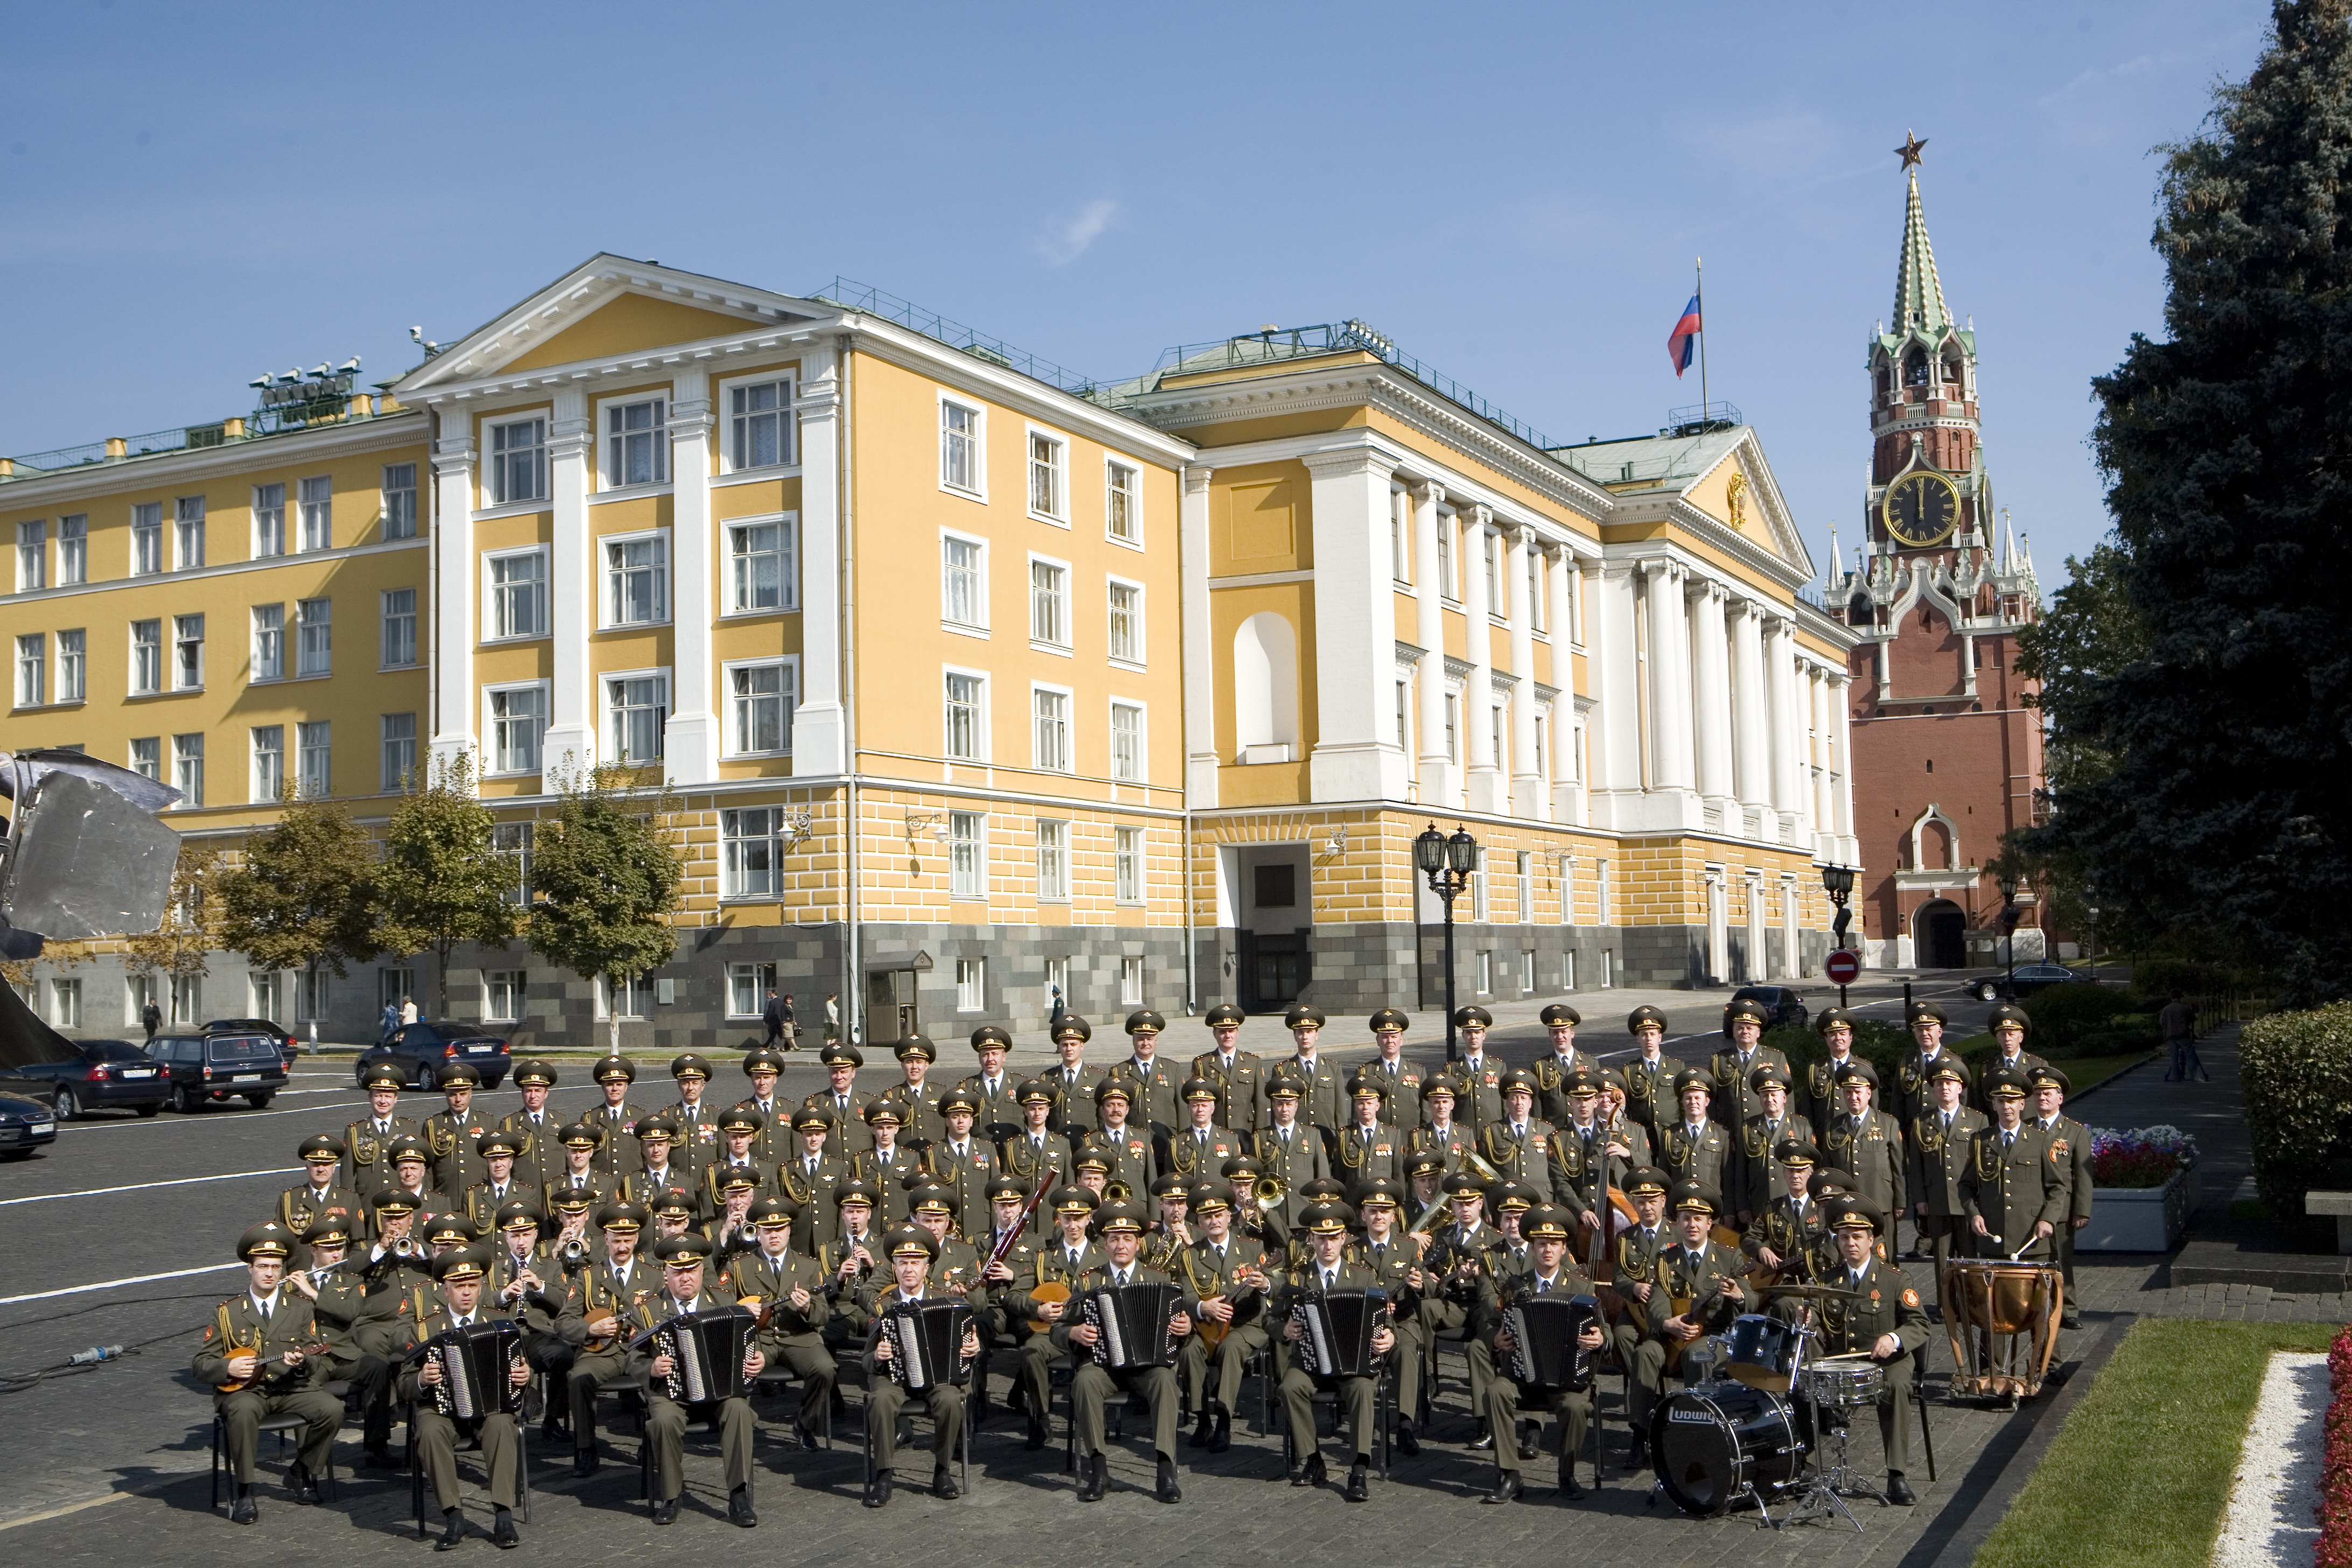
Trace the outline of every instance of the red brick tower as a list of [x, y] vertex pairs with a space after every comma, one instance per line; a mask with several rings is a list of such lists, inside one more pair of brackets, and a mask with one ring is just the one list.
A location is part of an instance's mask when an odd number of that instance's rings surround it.
[[[1833, 531], [1827, 605], [1864, 637], [1851, 656], [1854, 818], [1864, 863], [1857, 879], [1858, 933], [1874, 965], [1951, 967], [2001, 963], [2002, 900], [1990, 864], [2007, 830], [2032, 822], [2044, 778], [2039, 716], [2021, 700], [2033, 687], [2015, 675], [2016, 632], [2039, 616], [2039, 592], [2026, 542], [1995, 508], [1979, 427], [1977, 344], [1971, 325], [1957, 325], [1947, 308], [1927, 230], [1916, 173], [1921, 142], [1909, 138], [1900, 153], [1910, 176], [1893, 319], [1873, 334], [1867, 356], [1873, 445], [1863, 544], [1853, 572], [1840, 569]], [[2021, 963], [2044, 952], [2031, 893], [2024, 891], [2015, 955]]]

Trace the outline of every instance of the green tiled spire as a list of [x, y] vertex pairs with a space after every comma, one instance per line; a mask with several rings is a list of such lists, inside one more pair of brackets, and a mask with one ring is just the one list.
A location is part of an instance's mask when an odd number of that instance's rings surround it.
[[1914, 327], [1933, 337], [1951, 325], [1927, 229], [1915, 171], [1910, 174], [1906, 213], [1895, 301], [1893, 333], [1897, 336]]

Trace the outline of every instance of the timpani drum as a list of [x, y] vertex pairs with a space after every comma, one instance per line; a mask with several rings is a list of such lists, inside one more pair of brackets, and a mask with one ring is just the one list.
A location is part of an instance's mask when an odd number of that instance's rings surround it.
[[2036, 1396], [2045, 1382], [2055, 1348], [2064, 1297], [2061, 1270], [2055, 1265], [1988, 1260], [1954, 1260], [1944, 1274], [1939, 1296], [1955, 1362], [1950, 1391], [1955, 1398], [2020, 1400]]

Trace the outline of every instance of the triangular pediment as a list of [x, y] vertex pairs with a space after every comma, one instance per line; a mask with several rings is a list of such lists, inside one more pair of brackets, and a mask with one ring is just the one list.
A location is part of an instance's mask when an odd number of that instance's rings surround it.
[[1685, 501], [1737, 533], [1746, 542], [1770, 554], [1810, 579], [1813, 566], [1752, 426], [1739, 426], [1708, 467], [1683, 489]]

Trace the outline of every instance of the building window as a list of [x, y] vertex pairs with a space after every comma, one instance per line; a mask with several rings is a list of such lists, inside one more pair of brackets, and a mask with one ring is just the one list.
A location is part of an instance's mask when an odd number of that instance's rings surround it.
[[1031, 566], [1032, 642], [1066, 649], [1070, 643], [1066, 566], [1032, 558]]
[[979, 1013], [985, 1009], [985, 960], [982, 958], [961, 958], [956, 961], [955, 969], [957, 1008], [960, 1013]]
[[1066, 490], [1066, 443], [1055, 437], [1033, 432], [1028, 436], [1029, 478], [1029, 507], [1032, 513], [1059, 521], [1065, 520]]
[[1140, 904], [1143, 900], [1143, 829], [1139, 826], [1119, 826], [1115, 829], [1115, 882], [1117, 901], [1123, 904]]
[[978, 812], [958, 811], [950, 813], [950, 836], [949, 853], [951, 898], [977, 900], [986, 897], [985, 868], [985, 815]]
[[604, 550], [608, 583], [607, 625], [619, 626], [653, 623], [667, 618], [667, 539], [653, 535], [607, 542]]
[[175, 689], [191, 690], [203, 689], [205, 674], [205, 616], [201, 615], [173, 616], [173, 683]]
[[728, 668], [730, 710], [730, 734], [731, 754], [745, 755], [789, 752], [792, 740], [792, 718], [796, 700], [795, 667], [788, 660], [731, 666]]
[[1458, 728], [1459, 697], [1454, 693], [1447, 692], [1444, 700], [1444, 725], [1445, 752], [1449, 763], [1458, 763], [1460, 760]]
[[945, 754], [951, 759], [978, 762], [983, 759], [985, 742], [984, 717], [985, 679], [980, 676], [950, 671], [945, 678]]
[[252, 606], [252, 679], [255, 682], [281, 679], [285, 674], [283, 605], [275, 604]]
[[527, 992], [527, 971], [512, 970], [486, 971], [484, 1002], [486, 1020], [510, 1023], [521, 1020]]
[[1547, 632], [1543, 594], [1541, 590], [1540, 570], [1542, 560], [1541, 552], [1530, 548], [1526, 552], [1526, 588], [1531, 630], [1539, 634]]
[[1533, 949], [1523, 950], [1519, 968], [1519, 990], [1521, 994], [1532, 994], [1536, 988], [1536, 954]]
[[535, 834], [534, 823], [497, 824], [493, 827], [491, 846], [494, 852], [509, 859], [512, 864], [512, 876], [504, 897], [509, 902], [526, 907], [531, 902], [531, 870]]
[[1441, 514], [1438, 524], [1438, 586], [1441, 599], [1458, 602], [1460, 596], [1456, 578], [1456, 518], [1452, 514]]
[[1113, 581], [1108, 586], [1108, 654], [1112, 659], [1139, 664], [1143, 661], [1144, 637], [1143, 623], [1143, 590], [1139, 585]]
[[940, 405], [940, 482], [943, 487], [978, 496], [984, 483], [982, 456], [982, 414], [980, 409], [943, 400]]
[[492, 749], [492, 771], [501, 773], [527, 773], [540, 772], [541, 740], [547, 721], [546, 693], [540, 686], [533, 685], [497, 689], [488, 692]]
[[162, 641], [162, 623], [159, 618], [131, 622], [131, 663], [130, 690], [131, 695], [153, 694], [161, 690], [163, 662]]
[[300, 721], [297, 727], [299, 791], [305, 800], [322, 800], [331, 796], [331, 721]]
[[158, 782], [162, 780], [161, 737], [134, 738], [130, 743], [130, 767], [142, 776]]
[[1141, 782], [1145, 772], [1144, 711], [1139, 706], [1114, 701], [1110, 707], [1112, 776], [1120, 782]]
[[170, 983], [171, 1021], [175, 1026], [194, 1025], [204, 1016], [201, 974], [182, 974], [173, 976]]
[[1474, 991], [1475, 994], [1487, 995], [1492, 994], [1494, 985], [1493, 955], [1491, 950], [1479, 950], [1474, 955]]
[[791, 381], [787, 378], [731, 387], [730, 465], [735, 469], [789, 465], [794, 461]]
[[331, 600], [324, 598], [298, 600], [296, 622], [296, 673], [298, 677], [325, 676], [331, 672]]
[[1490, 889], [1492, 879], [1490, 872], [1490, 850], [1483, 846], [1477, 849], [1473, 885], [1473, 920], [1483, 924], [1491, 919]]
[[285, 506], [286, 487], [282, 482], [254, 486], [252, 489], [253, 547], [256, 559], [280, 556], [286, 552]]
[[50, 983], [50, 1000], [49, 1021], [54, 1027], [64, 1029], [79, 1029], [82, 1026], [82, 982], [75, 978], [53, 978]]
[[134, 503], [131, 518], [131, 575], [159, 574], [163, 569], [162, 502]]
[[1602, 989], [1612, 988], [1614, 984], [1614, 949], [1603, 949], [1601, 954], [1601, 974], [1600, 984]]
[[1578, 954], [1572, 947], [1564, 954], [1562, 969], [1562, 989], [1572, 992], [1578, 988]]
[[664, 737], [667, 717], [667, 678], [659, 673], [611, 678], [606, 683], [611, 743], [615, 760], [625, 764], [657, 762], [664, 756]]
[[58, 668], [56, 700], [62, 703], [83, 701], [86, 697], [86, 633], [82, 628], [60, 630], [58, 635]]
[[1539, 713], [1534, 721], [1533, 729], [1534, 754], [1534, 771], [1539, 779], [1549, 780], [1548, 758], [1549, 720]]
[[21, 521], [17, 526], [17, 564], [16, 585], [19, 592], [37, 591], [47, 587], [47, 520]]
[[1575, 862], [1573, 856], [1561, 855], [1558, 862], [1559, 921], [1561, 925], [1573, 925], [1574, 880]]
[[1504, 611], [1499, 561], [1499, 536], [1490, 530], [1479, 530], [1479, 540], [1484, 576], [1490, 616], [1501, 616]]
[[178, 805], [184, 807], [199, 807], [203, 805], [205, 735], [201, 732], [176, 734], [173, 737], [174, 784], [183, 794]]
[[269, 804], [278, 802], [285, 794], [284, 752], [284, 729], [282, 725], [255, 726], [251, 731], [252, 757], [251, 799], [257, 804]]
[[379, 788], [385, 793], [394, 793], [404, 789], [416, 766], [416, 715], [413, 712], [380, 715], [381, 773]]
[[1043, 973], [1050, 1005], [1054, 1001], [1062, 1001], [1066, 1005], [1071, 1004], [1067, 956], [1047, 957], [1043, 962]]
[[1033, 687], [1033, 766], [1043, 771], [1072, 772], [1072, 759], [1069, 716], [1070, 695], [1065, 690]]
[[1066, 852], [1066, 822], [1040, 820], [1036, 825], [1036, 897], [1042, 900], [1066, 900], [1070, 897]]
[[612, 488], [668, 482], [669, 474], [665, 399], [656, 398], [607, 406], [606, 412], [606, 485]]
[[202, 568], [205, 563], [205, 497], [179, 497], [175, 501], [175, 543], [177, 570]]
[[[1596, 886], [1596, 924], [1604, 925], [1612, 924], [1611, 872], [1610, 862], [1597, 859], [1594, 864]], [[1604, 984], [1608, 984], [1604, 972]]]
[[759, 1019], [764, 1015], [767, 994], [778, 985], [778, 967], [775, 963], [737, 963], [728, 965], [729, 994], [729, 1017], [743, 1019]]
[[722, 896], [733, 898], [772, 899], [782, 893], [780, 833], [782, 813], [773, 808], [745, 808], [721, 812]]
[[544, 500], [549, 496], [549, 469], [546, 439], [547, 421], [542, 417], [495, 425], [490, 431], [490, 501], [494, 505]]
[[304, 1021], [324, 1020], [331, 1016], [331, 972], [322, 967], [297, 972], [296, 978], [298, 1019]]
[[58, 521], [58, 581], [62, 585], [80, 584], [87, 580], [87, 517], [83, 513], [61, 517]]
[[774, 521], [730, 525], [728, 531], [730, 568], [730, 610], [740, 613], [797, 609], [794, 522], [790, 519]]
[[1394, 714], [1396, 741], [1400, 747], [1405, 750], [1409, 767], [1413, 763], [1414, 748], [1411, 742], [1411, 731], [1409, 727], [1410, 681], [1400, 678], [1394, 683]]
[[1391, 491], [1391, 580], [1400, 584], [1410, 584], [1411, 578], [1410, 500], [1403, 491]]
[[653, 999], [653, 983], [645, 975], [625, 977], [607, 975], [602, 977], [599, 1000], [604, 1004], [601, 1016], [624, 1019], [643, 1019]]
[[549, 624], [547, 596], [548, 576], [547, 552], [541, 548], [517, 553], [489, 557], [488, 563], [491, 608], [491, 636], [495, 638], [537, 637], [547, 634]]
[[47, 701], [46, 633], [19, 635], [16, 640], [16, 705], [20, 707], [42, 706]]
[[1107, 464], [1106, 497], [1108, 531], [1110, 537], [1129, 543], [1140, 543], [1141, 503], [1139, 469], [1131, 466], [1112, 461]]
[[1130, 956], [1120, 958], [1120, 989], [1121, 1004], [1125, 1005], [1139, 1005], [1143, 1000], [1144, 978], [1144, 960], [1139, 956]]
[[417, 517], [416, 465], [413, 463], [383, 465], [381, 490], [383, 539], [390, 541], [415, 537]]
[[1507, 773], [1510, 772], [1510, 755], [1507, 743], [1507, 708], [1498, 705], [1490, 710], [1492, 757], [1497, 770]]
[[298, 492], [301, 550], [306, 552], [327, 550], [333, 545], [331, 507], [332, 483], [331, 477], [320, 476], [298, 480]]
[[947, 534], [942, 540], [942, 617], [950, 624], [983, 630], [988, 625], [984, 577], [984, 545], [979, 541]]
[[417, 629], [416, 592], [413, 587], [384, 591], [382, 595], [382, 664], [387, 668], [399, 668], [415, 665], [417, 658]]

